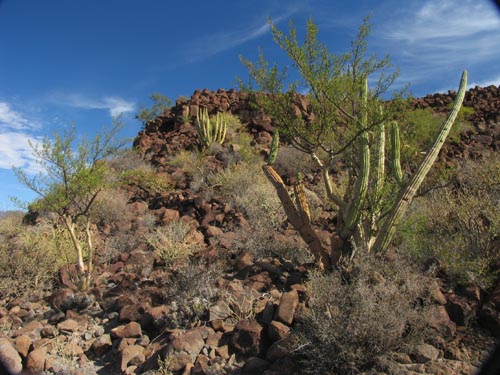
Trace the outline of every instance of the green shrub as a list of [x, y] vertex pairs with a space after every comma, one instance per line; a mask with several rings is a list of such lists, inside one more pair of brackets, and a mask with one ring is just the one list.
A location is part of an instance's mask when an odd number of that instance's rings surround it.
[[494, 281], [497, 275], [490, 270], [491, 264], [500, 259], [500, 212], [498, 208], [500, 204], [500, 161], [496, 155], [485, 155], [481, 160], [475, 161], [469, 160], [456, 167], [453, 185], [433, 191], [415, 201], [406, 220], [399, 229], [402, 250], [420, 261], [435, 259], [453, 283], [468, 285], [477, 285], [486, 289]]
[[393, 262], [371, 256], [363, 256], [356, 264], [356, 268], [348, 272], [335, 271], [329, 274], [317, 273], [312, 275], [308, 288], [310, 292], [309, 311], [302, 316], [303, 324], [298, 328], [299, 344], [303, 356], [304, 373], [316, 374], [333, 373], [341, 375], [359, 373], [371, 367], [377, 358], [392, 351], [404, 351], [421, 342], [426, 332], [427, 311], [426, 304], [428, 297], [425, 288], [431, 280], [417, 271], [410, 265], [400, 260]]

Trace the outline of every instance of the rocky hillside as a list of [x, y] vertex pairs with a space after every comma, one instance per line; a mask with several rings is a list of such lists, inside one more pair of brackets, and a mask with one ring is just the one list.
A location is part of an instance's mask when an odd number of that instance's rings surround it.
[[[256, 143], [265, 147], [270, 143], [273, 126], [271, 120], [256, 108], [252, 98], [247, 93], [221, 89], [216, 92], [206, 89], [202, 91], [196, 90], [190, 98], [178, 99], [173, 107], [148, 125], [139, 134], [134, 142], [134, 146], [138, 147], [144, 155], [150, 155], [154, 164], [161, 167], [165, 157], [183, 149], [195, 147], [197, 142], [196, 131], [184, 120], [195, 118], [200, 107], [207, 107], [210, 113], [217, 111], [227, 111], [237, 116], [247, 131], [254, 135]], [[473, 109], [473, 114], [466, 119], [473, 124], [474, 128], [461, 135], [461, 142], [457, 144], [448, 144], [444, 151], [449, 157], [462, 157], [472, 156], [486, 148], [498, 151], [500, 147], [500, 87], [491, 86], [484, 88], [477, 87], [467, 90], [463, 105]], [[447, 113], [456, 95], [455, 91], [450, 91], [446, 94], [438, 93], [415, 99], [414, 102], [415, 108], [431, 108], [438, 113]], [[307, 104], [305, 100], [298, 104], [300, 111], [307, 112]]]
[[[251, 134], [250, 146], [265, 153], [271, 141], [272, 122], [254, 106], [247, 93], [221, 90], [196, 90], [189, 99], [178, 99], [175, 106], [145, 126], [134, 142], [142, 155], [156, 167], [154, 174], [165, 180], [170, 189], [158, 190], [132, 180], [105, 198], [114, 205], [121, 193], [126, 197], [123, 207], [112, 219], [96, 223], [97, 262], [93, 289], [88, 293], [79, 293], [72, 280], [73, 267], [65, 267], [60, 271], [57, 289], [44, 298], [6, 295], [0, 302], [0, 373], [15, 374], [119, 374], [178, 375], [261, 374], [301, 374], [303, 354], [297, 346], [292, 333], [304, 325], [311, 298], [306, 282], [311, 278], [313, 266], [308, 260], [296, 260], [303, 249], [299, 236], [284, 222], [274, 232], [266, 221], [259, 230], [239, 204], [230, 204], [216, 182], [212, 191], [204, 191], [201, 182], [230, 166], [230, 162], [241, 156], [243, 146], [232, 140], [207, 156], [202, 165], [198, 159], [175, 160], [183, 151], [198, 148], [196, 129], [188, 120], [196, 116], [199, 106], [231, 112], [241, 120], [240, 132]], [[430, 300], [428, 320], [432, 334], [408, 353], [397, 350], [373, 363], [373, 369], [363, 369], [363, 374], [472, 374], [500, 333], [500, 282], [486, 292], [476, 287], [454, 290], [437, 278], [425, 288]], [[497, 151], [500, 144], [500, 87], [469, 89], [464, 103], [475, 110], [469, 119], [474, 127], [462, 135], [460, 142], [448, 146], [444, 153], [449, 157], [473, 157], [486, 148]], [[153, 235], [159, 227], [185, 231], [173, 248], [174, 256], [156, 251]], [[447, 111], [455, 93], [428, 95], [414, 101], [417, 108], [429, 107], [438, 112]], [[366, 281], [372, 290], [386, 291], [392, 283], [391, 273], [376, 269]], [[325, 209], [317, 219], [318, 228], [332, 220], [331, 212]], [[44, 216], [32, 215], [31, 222], [44, 226]], [[246, 172], [249, 184], [258, 180], [251, 170]], [[317, 181], [312, 173], [304, 178], [312, 185]], [[328, 242], [330, 234], [326, 224], [322, 239]], [[296, 104], [307, 113], [307, 103]], [[265, 196], [249, 189], [248, 194]], [[372, 328], [382, 323], [373, 320]], [[424, 303], [415, 299], [412, 304]], [[243, 184], [238, 189], [247, 191]]]

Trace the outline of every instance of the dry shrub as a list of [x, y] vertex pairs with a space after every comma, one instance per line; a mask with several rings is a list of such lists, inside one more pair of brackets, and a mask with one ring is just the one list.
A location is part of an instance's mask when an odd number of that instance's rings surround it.
[[0, 298], [27, 296], [35, 295], [40, 296], [51, 291], [56, 281], [59, 269], [64, 265], [75, 262], [76, 258], [69, 236], [65, 230], [56, 228], [49, 225], [39, 225], [35, 227], [28, 227], [19, 225], [15, 233], [11, 233], [10, 240], [0, 244]]
[[150, 168], [152, 166], [142, 158], [138, 151], [132, 149], [128, 149], [121, 152], [113, 158], [108, 161], [109, 168], [119, 174], [124, 171], [146, 168]]
[[291, 146], [280, 147], [275, 164], [276, 168], [281, 171], [291, 172], [294, 174], [300, 172], [306, 174], [318, 169], [311, 157], [307, 154]]
[[194, 253], [200, 248], [198, 243], [190, 243], [188, 236], [192, 229], [189, 224], [179, 220], [180, 221], [173, 221], [164, 226], [157, 227], [151, 232], [146, 235], [146, 240], [147, 242], [153, 250], [156, 256], [168, 265], [173, 265], [176, 261], [187, 258]]
[[307, 246], [299, 236], [293, 237], [280, 235], [261, 223], [261, 225], [256, 225], [249, 231], [241, 230], [238, 232], [233, 244], [234, 250], [241, 252], [248, 251], [254, 254], [257, 259], [266, 258], [277, 258], [283, 261], [289, 261], [295, 264], [313, 263], [314, 259]]
[[128, 221], [132, 220], [134, 216], [130, 211], [128, 205], [128, 194], [123, 191], [116, 189], [110, 189], [100, 192], [93, 207], [94, 222], [102, 225], [105, 224], [112, 225], [121, 221]]
[[401, 247], [408, 254], [420, 261], [437, 260], [440, 267], [453, 283], [468, 285], [476, 285], [487, 289], [496, 279], [497, 273], [489, 267], [500, 258], [500, 193], [500, 161], [496, 155], [486, 155], [481, 160], [475, 161], [469, 160], [458, 166], [455, 172], [454, 184], [445, 188], [436, 190], [414, 201], [406, 221], [399, 228]]
[[337, 270], [329, 274], [320, 273], [312, 275], [308, 288], [311, 294], [308, 313], [303, 316], [303, 324], [298, 330], [305, 368], [305, 373], [315, 374], [319, 373], [356, 374], [369, 368], [377, 358], [391, 351], [404, 351], [423, 340], [428, 316], [426, 287], [430, 282], [430, 278], [423, 275], [407, 263], [400, 261], [390, 262], [370, 256], [360, 259], [353, 270], [344, 273]]
[[282, 223], [285, 217], [281, 204], [272, 185], [262, 172], [260, 163], [240, 163], [232, 166], [219, 173], [209, 176], [208, 181], [209, 190], [213, 193], [218, 195], [226, 202], [238, 210], [243, 212], [252, 226], [261, 225], [265, 225], [269, 230], [278, 226]]
[[167, 294], [166, 299], [170, 309], [168, 316], [164, 317], [163, 325], [170, 328], [187, 328], [193, 323], [199, 320], [206, 320], [209, 306], [216, 299], [217, 293], [215, 282], [219, 274], [220, 270], [216, 264], [207, 265], [196, 260], [190, 260], [173, 270], [172, 274], [166, 286]]

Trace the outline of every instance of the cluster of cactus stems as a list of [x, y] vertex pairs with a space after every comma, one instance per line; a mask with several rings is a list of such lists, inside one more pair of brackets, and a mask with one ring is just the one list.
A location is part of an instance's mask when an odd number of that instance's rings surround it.
[[[390, 175], [386, 171], [386, 124], [383, 122], [373, 127], [368, 126], [367, 102], [369, 94], [366, 76], [360, 88], [360, 111], [358, 121], [361, 128], [366, 130], [359, 134], [353, 145], [356, 151], [356, 173], [342, 198], [334, 193], [329, 170], [331, 165], [322, 161], [312, 152], [311, 156], [321, 168], [328, 198], [338, 207], [337, 222], [330, 249], [322, 244], [311, 224], [309, 211], [302, 182], [299, 177], [293, 188], [296, 199], [292, 199], [285, 184], [272, 165], [277, 155], [279, 144], [278, 131], [275, 134], [267, 164], [263, 166], [264, 173], [274, 186], [281, 201], [288, 219], [304, 240], [321, 267], [328, 268], [337, 264], [347, 247], [380, 253], [385, 252], [389, 246], [397, 225], [436, 159], [462, 105], [467, 83], [467, 72], [464, 71], [453, 107], [447, 119], [442, 125], [436, 138], [416, 172], [405, 180], [401, 169], [399, 129], [397, 122], [390, 122], [390, 137], [391, 151], [388, 156], [388, 160]], [[384, 184], [391, 179], [399, 189], [396, 198], [391, 200], [392, 204], [387, 208], [384, 204]]]
[[207, 148], [215, 143], [223, 144], [226, 134], [226, 127], [227, 129], [226, 121], [224, 117], [221, 112], [217, 112], [217, 115], [211, 119], [208, 113], [208, 108], [203, 108], [198, 110], [196, 126], [197, 126], [197, 131], [200, 142], [203, 148]]

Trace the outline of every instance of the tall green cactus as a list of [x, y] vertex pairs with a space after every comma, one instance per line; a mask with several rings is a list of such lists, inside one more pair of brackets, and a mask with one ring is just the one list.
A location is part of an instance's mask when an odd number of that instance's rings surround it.
[[396, 226], [406, 211], [409, 205], [430, 169], [436, 160], [441, 149], [461, 108], [465, 95], [467, 84], [467, 71], [463, 71], [459, 88], [452, 110], [447, 119], [442, 125], [439, 132], [433, 144], [410, 181], [402, 190], [399, 195], [381, 229], [377, 236], [372, 249], [377, 252], [382, 252], [386, 250], [390, 243], [395, 232]]
[[[268, 162], [263, 168], [266, 175], [275, 187], [289, 220], [305, 241], [318, 262], [326, 268], [338, 262], [347, 242], [353, 244], [355, 248], [362, 248], [368, 251], [383, 252], [387, 250], [398, 223], [436, 159], [461, 107], [467, 85], [467, 72], [464, 70], [455, 103], [449, 116], [442, 126], [434, 143], [416, 172], [406, 185], [401, 170], [399, 128], [397, 122], [391, 122], [390, 134], [391, 150], [388, 162], [391, 166], [393, 177], [401, 191], [389, 209], [382, 210], [385, 181], [389, 180], [385, 167], [385, 125], [383, 121], [370, 128], [367, 110], [369, 93], [367, 89], [367, 80], [365, 76], [361, 87], [359, 99], [360, 107], [358, 122], [359, 133], [353, 144], [353, 149], [357, 153], [355, 170], [351, 174], [354, 183], [347, 190], [343, 198], [334, 194], [329, 173], [329, 164], [324, 164], [313, 151], [311, 155], [321, 169], [327, 195], [338, 208], [336, 232], [332, 238], [332, 250], [326, 250], [319, 240], [310, 223], [310, 218], [301, 180], [293, 187], [297, 198], [294, 204], [284, 183], [271, 164], [275, 160], [278, 147], [275, 134]], [[370, 162], [372, 153], [374, 157], [374, 166]], [[383, 119], [381, 109], [378, 116]], [[371, 168], [375, 169], [371, 174]]]
[[277, 158], [279, 146], [279, 131], [277, 128], [274, 132], [270, 151], [268, 159], [268, 164], [273, 164]]
[[197, 124], [197, 131], [200, 142], [205, 149], [215, 143], [223, 144], [225, 138], [227, 125], [226, 124], [226, 120], [221, 112], [217, 112], [215, 118], [210, 119], [207, 108], [203, 108], [198, 110], [197, 119], [196, 126]]
[[395, 180], [399, 185], [403, 185], [403, 175], [401, 167], [400, 156], [400, 150], [401, 148], [400, 143], [399, 126], [396, 121], [391, 121], [391, 144], [392, 156], [391, 160], [392, 168]]

